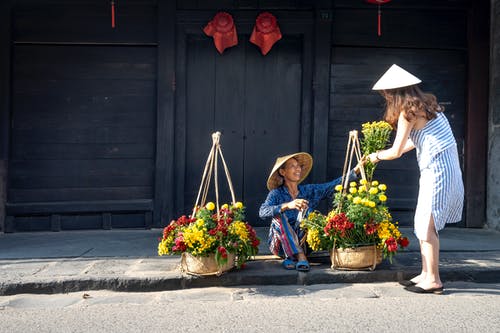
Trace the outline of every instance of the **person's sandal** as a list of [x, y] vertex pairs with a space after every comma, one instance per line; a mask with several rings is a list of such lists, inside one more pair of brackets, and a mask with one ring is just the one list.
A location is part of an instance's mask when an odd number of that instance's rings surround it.
[[308, 261], [306, 260], [301, 260], [296, 263], [295, 268], [297, 271], [301, 271], [306, 272], [310, 270], [310, 266]]
[[296, 261], [290, 258], [285, 258], [287, 259], [283, 260], [282, 265], [285, 269], [290, 270], [291, 270], [295, 269], [296, 265]]

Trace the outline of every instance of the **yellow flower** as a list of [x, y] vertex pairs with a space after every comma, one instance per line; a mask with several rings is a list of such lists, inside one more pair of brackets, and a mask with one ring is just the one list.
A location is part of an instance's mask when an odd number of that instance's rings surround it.
[[316, 251], [320, 249], [320, 245], [319, 230], [317, 229], [312, 229], [308, 231], [306, 240], [309, 245], [313, 251]]
[[388, 187], [384, 184], [380, 184], [378, 187], [381, 191], [385, 191], [387, 188]]
[[369, 191], [369, 193], [373, 195], [378, 193], [378, 189], [375, 187], [371, 187]]
[[247, 229], [245, 223], [241, 221], [235, 221], [228, 227], [228, 231], [233, 234], [236, 234], [240, 239], [241, 240], [245, 242], [249, 240], [249, 237]]
[[353, 202], [355, 204], [360, 204], [362, 200], [361, 199], [360, 197], [354, 197]]
[[374, 208], [376, 206], [375, 202], [371, 201], [369, 201], [368, 204], [369, 207]]
[[375, 180], [376, 181], [372, 181], [372, 186], [378, 186], [379, 184], [379, 182]]
[[234, 202], [234, 207], [238, 209], [241, 209], [243, 207], [243, 203], [241, 202], [236, 202], [235, 204]]
[[208, 202], [205, 207], [207, 209], [211, 211], [215, 209], [215, 204], [212, 202]]
[[221, 207], [221, 209], [227, 210], [229, 208], [228, 204], [223, 204]]
[[350, 187], [354, 187], [357, 186], [357, 183], [353, 181], [354, 182], [350, 182]]
[[343, 186], [339, 184], [340, 185], [336, 185], [335, 188], [336, 191], [339, 192], [343, 189]]
[[348, 194], [347, 197], [348, 200], [352, 200], [353, 198], [354, 197], [350, 194]]
[[367, 184], [367, 180], [366, 179], [362, 179], [358, 182], [362, 185], [363, 185]]
[[379, 195], [378, 197], [381, 202], [385, 202], [387, 200], [387, 196], [383, 194]]
[[357, 193], [357, 189], [355, 187], [351, 187], [349, 190], [350, 193], [353, 194]]

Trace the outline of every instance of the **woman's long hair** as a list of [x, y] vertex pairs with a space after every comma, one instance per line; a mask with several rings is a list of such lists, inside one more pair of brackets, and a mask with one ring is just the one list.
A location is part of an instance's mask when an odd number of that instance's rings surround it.
[[385, 98], [386, 104], [386, 108], [384, 116], [384, 120], [388, 122], [395, 130], [400, 113], [402, 112], [407, 120], [411, 121], [417, 117], [425, 117], [429, 120], [435, 118], [438, 112], [444, 112], [444, 107], [438, 104], [436, 97], [432, 94], [424, 92], [416, 85], [406, 87], [381, 91], [381, 95]]

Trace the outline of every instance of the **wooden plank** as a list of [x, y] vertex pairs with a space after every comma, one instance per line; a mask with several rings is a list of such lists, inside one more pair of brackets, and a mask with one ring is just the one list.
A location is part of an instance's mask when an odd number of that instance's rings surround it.
[[6, 225], [5, 205], [7, 200], [8, 161], [9, 148], [10, 144], [10, 91], [11, 43], [11, 1], [2, 1], [0, 4], [0, 232], [6, 232], [11, 227]]
[[[264, 57], [251, 44], [246, 53], [245, 97], [244, 129], [245, 133], [244, 150], [244, 162], [242, 166], [244, 172], [243, 187], [243, 197], [247, 210], [247, 218], [252, 224], [259, 225], [258, 211], [268, 192], [266, 185], [266, 180], [277, 157], [296, 152], [302, 150], [301, 143], [301, 136], [307, 136], [301, 125], [301, 120], [303, 113], [311, 110], [302, 110], [303, 76], [306, 71], [302, 62], [302, 55], [304, 51], [303, 36], [287, 36]], [[311, 117], [310, 112], [305, 115]], [[307, 89], [310, 89], [310, 81]]]
[[122, 160], [129, 159], [148, 159], [153, 160], [155, 153], [155, 148], [150, 142], [146, 143], [53, 143], [38, 143], [32, 142], [30, 143], [13, 143], [11, 159], [16, 160], [65, 160], [63, 159], [74, 160], [105, 159], [118, 159]]
[[89, 43], [116, 43], [153, 44], [157, 43], [156, 16], [156, 5], [154, 1], [142, 2], [116, 2], [116, 28], [111, 27], [111, 14], [110, 2], [90, 3], [65, 3], [17, 4], [14, 11], [14, 41], [18, 43]]
[[112, 217], [111, 213], [103, 213], [102, 216], [102, 228], [105, 230], [111, 230], [112, 228]]
[[314, 49], [313, 88], [313, 113], [314, 117], [313, 124], [312, 153], [315, 160], [314, 167], [312, 173], [312, 182], [318, 183], [327, 181], [327, 170], [328, 148], [326, 138], [328, 138], [328, 117], [330, 106], [330, 85], [331, 43], [332, 37], [331, 33], [332, 29], [332, 13], [329, 5], [325, 5], [317, 8], [315, 12], [316, 17], [314, 31]]
[[93, 229], [102, 229], [103, 224], [102, 221], [102, 214], [73, 214], [69, 215], [61, 215], [61, 230], [72, 230]]
[[176, 201], [174, 164], [176, 153], [175, 138], [177, 133], [175, 126], [175, 96], [176, 78], [175, 74], [176, 46], [175, 42], [176, 32], [176, 5], [174, 1], [159, 1], [157, 13], [158, 49], [157, 47], [158, 67], [157, 74], [156, 143], [155, 176], [154, 209], [154, 214], [152, 224], [158, 227], [168, 223], [175, 215], [175, 205]]
[[51, 231], [57, 232], [61, 230], [61, 216], [58, 214], [52, 214], [50, 217]]
[[55, 201], [63, 201], [108, 200], [122, 200], [145, 199], [150, 199], [153, 195], [153, 188], [150, 186], [123, 186], [121, 187], [105, 187], [83, 188], [67, 188], [45, 189], [9, 189], [8, 191], [9, 203], [34, 202], [41, 201], [41, 200], [50, 202]]
[[487, 137], [484, 133], [488, 133], [488, 95], [489, 83], [486, 79], [489, 74], [489, 26], [487, 18], [490, 11], [488, 1], [477, 1], [472, 3], [472, 7], [469, 12], [468, 37], [469, 50], [468, 57], [468, 77], [467, 122], [465, 153], [465, 187], [466, 191], [465, 212], [465, 223], [467, 227], [482, 228], [486, 221], [486, 170], [488, 158], [487, 147]]
[[[377, 35], [377, 7], [365, 5], [365, 8], [351, 9], [338, 8], [334, 12], [335, 29], [333, 29], [333, 45], [354, 46], [375, 46], [406, 47], [450, 49], [463, 49], [467, 47], [465, 36], [466, 36], [467, 18], [465, 10], [431, 10], [427, 9], [417, 10], [412, 10], [404, 8], [392, 8], [388, 6], [382, 6], [382, 36]], [[446, 15], [446, 20], [441, 19]]]
[[18, 215], [42, 214], [59, 213], [57, 214], [98, 212], [116, 212], [153, 211], [153, 201], [150, 199], [142, 199], [140, 200], [110, 200], [88, 201], [44, 202], [18, 203], [15, 204], [8, 203], [6, 208], [7, 214], [11, 216]]

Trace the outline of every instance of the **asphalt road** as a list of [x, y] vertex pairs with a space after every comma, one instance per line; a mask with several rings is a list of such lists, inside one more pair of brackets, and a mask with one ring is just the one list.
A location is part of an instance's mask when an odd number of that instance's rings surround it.
[[49, 295], [22, 294], [0, 297], [0, 332], [121, 332], [342, 332], [496, 332], [500, 332], [500, 284], [478, 284], [466, 282], [448, 282], [443, 295], [420, 295], [409, 293], [395, 282], [384, 283], [330, 284], [306, 286], [263, 286], [224, 288], [219, 287], [144, 293], [123, 293], [107, 291], [94, 291]]

